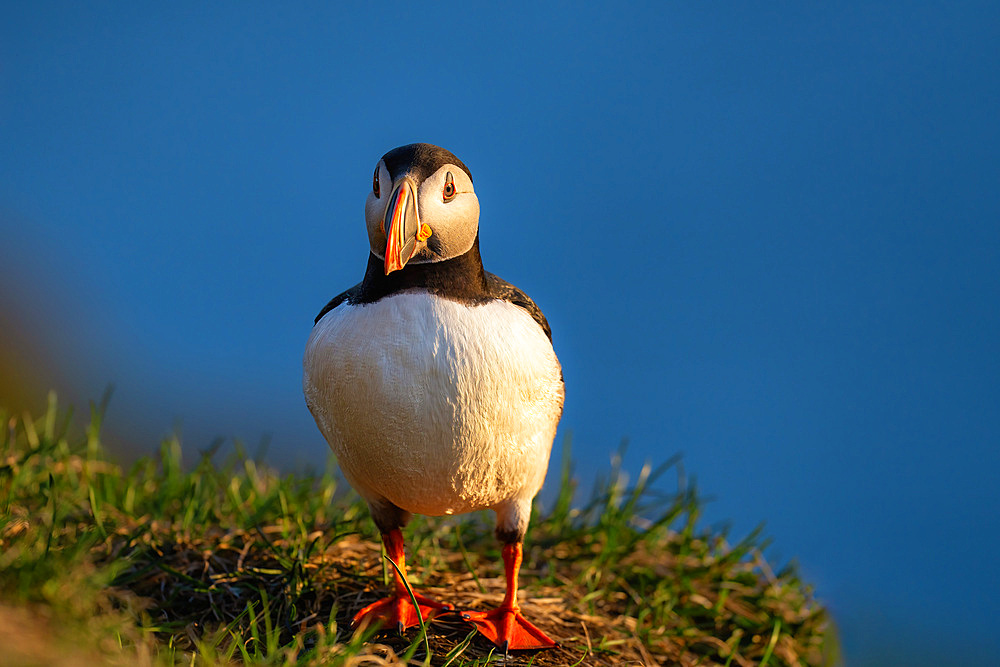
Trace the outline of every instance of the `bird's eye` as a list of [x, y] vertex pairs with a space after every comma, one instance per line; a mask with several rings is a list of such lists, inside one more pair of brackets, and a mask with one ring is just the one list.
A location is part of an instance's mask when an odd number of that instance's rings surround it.
[[380, 197], [379, 178], [379, 171], [378, 166], [376, 166], [373, 178], [373, 194], [378, 198]]
[[456, 189], [451, 172], [447, 172], [445, 184], [443, 190], [443, 199], [446, 203], [455, 197], [456, 193]]

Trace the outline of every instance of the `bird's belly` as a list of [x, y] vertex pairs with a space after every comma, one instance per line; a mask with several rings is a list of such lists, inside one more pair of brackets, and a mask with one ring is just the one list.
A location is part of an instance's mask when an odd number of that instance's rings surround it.
[[434, 515], [465, 512], [492, 507], [510, 499], [532, 497], [542, 485], [563, 399], [561, 371], [549, 340], [527, 312], [512, 304], [499, 300], [471, 306], [419, 292], [398, 294], [367, 305], [343, 304], [326, 315], [313, 329], [304, 360], [304, 387], [309, 406], [349, 481], [366, 499], [385, 499], [410, 512]]

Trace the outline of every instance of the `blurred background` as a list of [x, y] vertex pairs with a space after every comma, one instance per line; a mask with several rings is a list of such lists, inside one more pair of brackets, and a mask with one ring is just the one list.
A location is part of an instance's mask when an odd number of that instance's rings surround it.
[[481, 248], [487, 268], [525, 289], [548, 314], [569, 391], [553, 462], [570, 434], [579, 479], [586, 486], [626, 438], [628, 469], [683, 453], [683, 467], [712, 499], [704, 518], [743, 535], [763, 520], [776, 562], [796, 559], [841, 628], [847, 665], [987, 665], [997, 658], [1000, 424], [1000, 8], [988, 2], [865, 3], [861, 6], [619, 4], [600, 9], [559, 2], [490, 9], [451, 5], [200, 3], [37, 3], [5, 3], [0, 18], [0, 401], [37, 409], [49, 388], [81, 409], [113, 384], [106, 433], [123, 459], [153, 452], [162, 436], [179, 431], [190, 453], [220, 437], [270, 443], [267, 458], [286, 468], [323, 465], [328, 451], [300, 396], [301, 354], [316, 312], [333, 296], [361, 280], [368, 255], [362, 209], [375, 163], [391, 147], [422, 140], [450, 148], [471, 168], [481, 204]]

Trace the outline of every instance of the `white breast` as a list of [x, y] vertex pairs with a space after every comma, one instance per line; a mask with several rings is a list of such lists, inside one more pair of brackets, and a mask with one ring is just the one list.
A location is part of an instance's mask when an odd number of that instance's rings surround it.
[[512, 499], [529, 500], [541, 488], [564, 397], [560, 366], [547, 336], [524, 309], [499, 299], [475, 307], [416, 291], [397, 294], [368, 305], [341, 304], [315, 325], [305, 350], [303, 382], [307, 403], [350, 483], [368, 500], [384, 498], [411, 512], [432, 515], [459, 513], [495, 507]]

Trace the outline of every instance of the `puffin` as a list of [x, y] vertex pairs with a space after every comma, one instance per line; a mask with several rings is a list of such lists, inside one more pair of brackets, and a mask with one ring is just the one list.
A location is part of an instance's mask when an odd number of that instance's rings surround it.
[[441, 516], [491, 509], [496, 515], [495, 534], [501, 544], [507, 589], [500, 606], [490, 611], [460, 611], [461, 617], [502, 650], [551, 648], [557, 644], [522, 615], [517, 599], [519, 572], [532, 501], [542, 487], [565, 396], [562, 370], [552, 345], [551, 327], [538, 307], [521, 289], [484, 270], [479, 248], [479, 203], [469, 168], [449, 150], [420, 142], [389, 150], [377, 163], [364, 208], [370, 248], [362, 282], [333, 298], [317, 315], [307, 343], [303, 363], [303, 390], [308, 407], [336, 458], [344, 477], [366, 502], [395, 572], [392, 594], [361, 609], [353, 618], [354, 626], [375, 623], [404, 630], [455, 608], [415, 592], [416, 607], [407, 589], [403, 529], [414, 514]]

